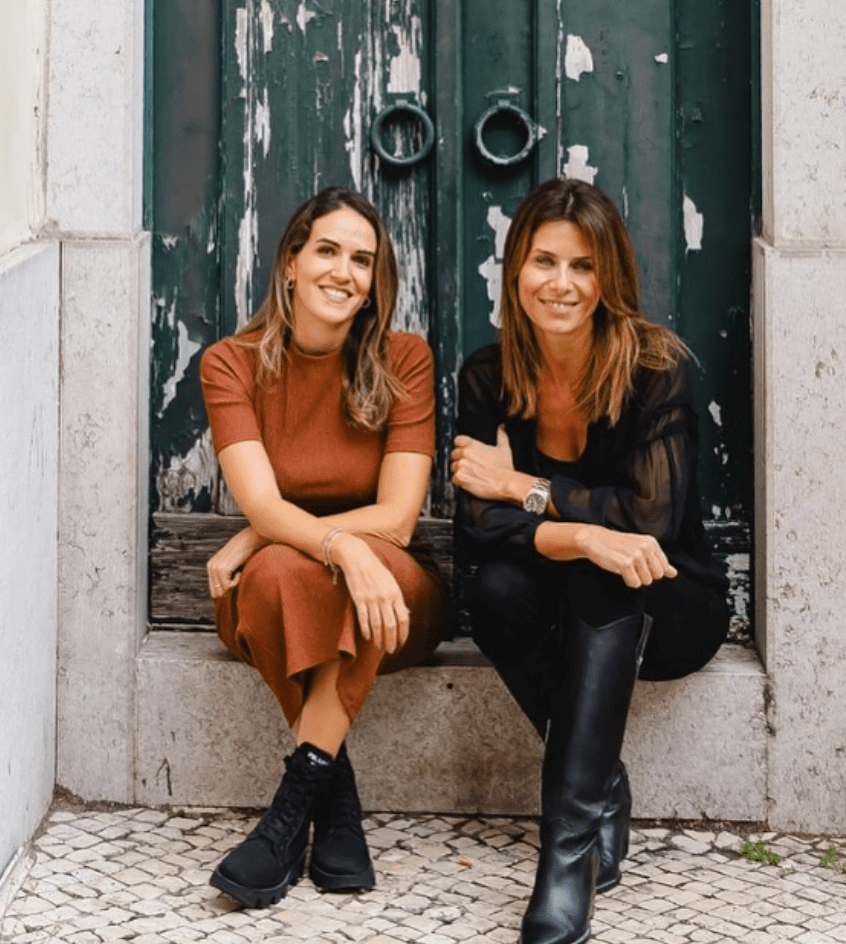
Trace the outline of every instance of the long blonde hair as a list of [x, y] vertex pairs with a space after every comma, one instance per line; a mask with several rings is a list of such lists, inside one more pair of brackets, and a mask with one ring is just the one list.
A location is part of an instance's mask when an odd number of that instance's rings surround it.
[[[387, 332], [393, 316], [398, 290], [398, 274], [396, 258], [390, 237], [380, 216], [368, 200], [354, 191], [330, 186], [309, 199], [294, 212], [277, 246], [271, 278], [265, 298], [254, 317], [235, 337], [238, 342], [256, 349], [258, 354], [257, 383], [266, 385], [279, 377], [293, 338], [294, 319], [291, 288], [288, 283], [286, 272], [289, 261], [300, 252], [308, 240], [315, 220], [345, 207], [354, 210], [370, 223], [376, 233], [377, 245], [369, 303], [357, 312], [345, 344], [342, 384], [345, 418], [352, 427], [374, 430], [384, 427], [393, 399], [406, 397], [406, 391], [392, 370], [387, 341]], [[255, 340], [246, 337], [257, 332], [261, 335]]]
[[601, 299], [593, 320], [593, 339], [590, 353], [575, 396], [575, 405], [589, 424], [606, 416], [612, 426], [618, 422], [638, 367], [666, 370], [690, 353], [682, 341], [669, 329], [647, 320], [640, 311], [637, 264], [631, 240], [617, 208], [603, 192], [585, 181], [556, 178], [536, 186], [519, 204], [508, 230], [504, 249], [500, 339], [502, 352], [503, 382], [511, 414], [528, 418], [536, 416], [541, 357], [532, 326], [518, 299], [519, 273], [529, 253], [535, 232], [546, 222], [565, 221], [575, 224], [592, 245]]

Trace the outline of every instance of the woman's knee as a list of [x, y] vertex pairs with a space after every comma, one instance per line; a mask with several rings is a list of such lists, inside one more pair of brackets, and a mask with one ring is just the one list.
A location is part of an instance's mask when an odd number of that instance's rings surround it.
[[292, 546], [284, 544], [270, 544], [255, 552], [247, 562], [244, 568], [244, 574], [261, 575], [266, 574], [271, 575], [283, 571], [287, 571], [294, 567], [318, 563]]
[[696, 638], [682, 643], [677, 639], [668, 640], [655, 633], [655, 625], [645, 648], [644, 656], [639, 675], [644, 681], [667, 681], [683, 678], [700, 670], [712, 659], [724, 641], [725, 633], [698, 634]]
[[628, 587], [619, 575], [603, 569], [587, 560], [579, 560], [561, 565], [560, 583], [562, 587], [561, 595], [563, 604], [570, 616], [578, 618], [590, 626], [603, 626], [633, 615], [643, 613], [643, 602], [640, 590]]
[[509, 561], [492, 561], [480, 564], [474, 579], [471, 595], [471, 603], [475, 612], [487, 619], [521, 623], [534, 618], [539, 607], [541, 593], [537, 574], [531, 569]]
[[536, 569], [505, 560], [481, 563], [473, 580], [469, 597], [473, 638], [482, 650], [490, 657], [516, 643], [524, 642], [549, 622], [548, 607], [543, 586]]
[[729, 614], [725, 601], [717, 594], [697, 595], [697, 599], [678, 600], [670, 607], [665, 600], [657, 604], [654, 594], [645, 601], [647, 610], [654, 619], [639, 676], [646, 681], [666, 681], [685, 677], [703, 668], [714, 656], [725, 641], [728, 632]]

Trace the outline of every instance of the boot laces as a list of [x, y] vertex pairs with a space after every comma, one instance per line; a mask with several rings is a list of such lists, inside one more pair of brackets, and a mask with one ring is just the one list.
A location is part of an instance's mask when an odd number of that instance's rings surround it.
[[288, 757], [285, 761], [288, 772], [276, 792], [270, 806], [251, 833], [250, 837], [263, 837], [275, 845], [285, 845], [308, 821], [308, 814], [313, 804], [317, 777], [308, 775], [310, 771], [298, 770], [292, 772]]
[[353, 771], [348, 761], [344, 762], [339, 760], [335, 777], [330, 781], [317, 804], [314, 817], [316, 826], [326, 830], [333, 830], [343, 826], [360, 830], [362, 813], [356, 789]]

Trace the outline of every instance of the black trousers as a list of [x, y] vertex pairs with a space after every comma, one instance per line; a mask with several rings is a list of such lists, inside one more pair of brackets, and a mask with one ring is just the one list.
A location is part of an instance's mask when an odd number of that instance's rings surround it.
[[725, 598], [719, 591], [680, 572], [675, 578], [660, 580], [648, 587], [630, 590], [620, 577], [585, 561], [564, 562], [500, 559], [479, 564], [471, 594], [473, 637], [479, 647], [491, 661], [529, 717], [539, 729], [560, 677], [562, 642], [574, 617], [596, 627], [639, 613], [649, 614], [653, 620], [640, 671], [640, 679], [653, 680], [677, 679], [699, 670], [711, 659], [725, 639], [730, 618]]

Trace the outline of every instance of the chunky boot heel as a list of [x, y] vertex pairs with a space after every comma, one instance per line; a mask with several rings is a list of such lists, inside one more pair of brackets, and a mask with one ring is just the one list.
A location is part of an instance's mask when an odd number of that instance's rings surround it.
[[598, 834], [599, 867], [596, 892], [603, 893], [618, 885], [622, 878], [620, 864], [628, 852], [631, 808], [632, 802], [628, 778], [624, 765], [620, 762], [614, 776], [609, 799], [602, 814]]
[[309, 876], [314, 884], [325, 891], [334, 892], [369, 889], [375, 887], [375, 875], [362, 826], [362, 813], [353, 770], [345, 746], [343, 744], [334, 763], [334, 774], [315, 804], [313, 815], [314, 831]]
[[[628, 775], [623, 763], [619, 760], [614, 776], [609, 797], [601, 818], [598, 835], [599, 869], [596, 889], [597, 893], [603, 893], [615, 887], [622, 879], [620, 864], [628, 854], [632, 799]], [[636, 676], [639, 672], [653, 620], [650, 616], [644, 614], [642, 627], [635, 654]]]
[[[226, 864], [226, 860], [219, 865], [210, 879], [209, 884], [250, 908], [262, 909], [277, 903], [286, 895], [289, 888], [295, 886], [302, 877], [305, 866], [305, 851], [299, 861], [294, 864], [290, 871], [283, 873], [274, 873], [272, 878], [276, 878], [278, 874], [282, 874], [282, 879], [267, 887], [257, 887], [243, 884], [229, 877], [228, 873], [229, 869], [238, 874], [237, 863]], [[262, 881], [253, 877], [248, 877], [245, 881]], [[233, 852], [238, 852], [239, 847]]]
[[269, 808], [246, 839], [223, 859], [210, 878], [210, 884], [251, 908], [265, 908], [280, 901], [303, 874], [311, 815], [315, 800], [332, 774], [334, 766], [331, 756], [309, 744], [302, 744], [285, 760], [286, 772]]

